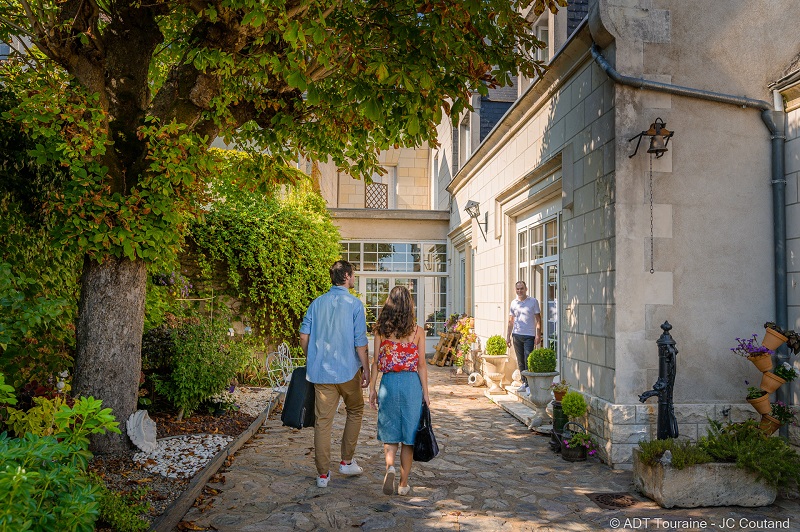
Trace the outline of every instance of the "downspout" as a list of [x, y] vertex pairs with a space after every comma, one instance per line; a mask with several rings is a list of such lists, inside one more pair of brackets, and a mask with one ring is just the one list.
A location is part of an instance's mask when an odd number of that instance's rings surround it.
[[[765, 101], [653, 81], [622, 75], [609, 64], [597, 45], [593, 43], [591, 49], [594, 60], [615, 83], [627, 86], [732, 105], [761, 110], [761, 118], [769, 132], [771, 141], [771, 177], [773, 208], [773, 221], [775, 304], [775, 323], [784, 329], [788, 326], [786, 246], [786, 223], [784, 157], [785, 139], [782, 101], [779, 93], [774, 90], [775, 108]], [[785, 345], [778, 349], [776, 358], [778, 365], [789, 360], [788, 352]], [[777, 390], [777, 398], [788, 404], [788, 393], [784, 386]], [[784, 426], [779, 430], [782, 436], [788, 436], [788, 428]]]

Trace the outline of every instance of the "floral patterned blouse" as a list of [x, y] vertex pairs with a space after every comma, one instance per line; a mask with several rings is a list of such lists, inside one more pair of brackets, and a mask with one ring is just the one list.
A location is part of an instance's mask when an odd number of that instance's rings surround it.
[[378, 358], [378, 368], [380, 372], [384, 373], [406, 371], [417, 371], [419, 360], [419, 351], [417, 345], [412, 342], [396, 342], [386, 339], [381, 342]]

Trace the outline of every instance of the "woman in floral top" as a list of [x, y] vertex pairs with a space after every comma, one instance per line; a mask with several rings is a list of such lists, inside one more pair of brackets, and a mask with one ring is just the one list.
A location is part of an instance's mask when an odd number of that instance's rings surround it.
[[[422, 403], [430, 404], [427, 380], [427, 369], [424, 357], [425, 336], [424, 329], [416, 324], [414, 304], [410, 293], [404, 286], [394, 287], [381, 310], [374, 328], [375, 338], [369, 397], [372, 408], [378, 408], [377, 438], [384, 443], [386, 472], [383, 484], [383, 493], [390, 495], [394, 493], [394, 483], [396, 475], [395, 456], [400, 447], [400, 478], [397, 493], [404, 496], [411, 490], [408, 481], [413, 458], [413, 446], [422, 408]], [[376, 390], [378, 371], [382, 374], [379, 390]], [[424, 350], [421, 357], [419, 345]]]

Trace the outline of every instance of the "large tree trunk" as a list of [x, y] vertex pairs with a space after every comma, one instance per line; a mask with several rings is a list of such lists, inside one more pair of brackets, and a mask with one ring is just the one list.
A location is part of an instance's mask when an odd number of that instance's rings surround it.
[[143, 329], [146, 282], [146, 266], [144, 261], [110, 258], [101, 264], [86, 257], [84, 264], [77, 329], [77, 343], [73, 389], [74, 396], [92, 396], [103, 400], [103, 407], [112, 408], [122, 434], [95, 435], [92, 439], [92, 449], [100, 454], [127, 450], [131, 446], [125, 429], [125, 422], [136, 409], [141, 366], [141, 345]]

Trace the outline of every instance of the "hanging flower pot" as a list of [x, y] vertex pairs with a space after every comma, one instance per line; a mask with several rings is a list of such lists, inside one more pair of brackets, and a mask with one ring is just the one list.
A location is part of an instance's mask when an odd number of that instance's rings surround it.
[[763, 373], [771, 370], [773, 366], [771, 354], [764, 354], [753, 356], [748, 356], [747, 359], [751, 361], [755, 365], [757, 369]]
[[765, 330], [765, 335], [762, 341], [762, 345], [773, 351], [774, 351], [789, 339], [787, 337], [771, 328], [767, 327]]
[[759, 414], [769, 414], [771, 410], [771, 406], [769, 400], [769, 394], [765, 393], [758, 398], [752, 399], [748, 398], [747, 400], [754, 408]]
[[765, 434], [770, 435], [779, 429], [782, 425], [779, 420], [772, 416], [768, 414], [763, 414], [759, 427]]
[[768, 393], [772, 393], [776, 391], [781, 385], [785, 384], [786, 381], [780, 377], [769, 371], [763, 372], [760, 388]]

